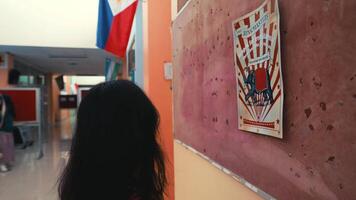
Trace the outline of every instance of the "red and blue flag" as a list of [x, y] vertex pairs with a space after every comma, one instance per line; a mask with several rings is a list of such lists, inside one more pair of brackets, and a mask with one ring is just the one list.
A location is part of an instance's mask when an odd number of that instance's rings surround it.
[[129, 41], [132, 26], [137, 7], [138, 0], [100, 0], [99, 7], [99, 14], [97, 32], [97, 46], [100, 48], [110, 52], [119, 57], [124, 57], [126, 53], [126, 49]]

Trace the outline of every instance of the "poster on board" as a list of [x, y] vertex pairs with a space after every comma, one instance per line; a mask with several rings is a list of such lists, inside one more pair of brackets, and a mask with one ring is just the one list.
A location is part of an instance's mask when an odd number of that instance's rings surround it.
[[271, 136], [279, 138], [283, 138], [283, 94], [282, 69], [280, 47], [280, 26], [278, 0], [266, 0], [260, 7], [233, 22], [234, 46], [234, 56], [236, 73], [237, 87], [238, 111], [238, 126], [240, 130]]

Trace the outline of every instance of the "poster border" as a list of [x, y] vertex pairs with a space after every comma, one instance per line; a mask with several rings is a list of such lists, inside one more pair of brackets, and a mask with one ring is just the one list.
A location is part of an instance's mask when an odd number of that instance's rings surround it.
[[[239, 130], [259, 135], [263, 135], [270, 136], [276, 138], [283, 139], [284, 131], [283, 132], [284, 125], [283, 127], [284, 120], [283, 116], [284, 104], [284, 92], [283, 75], [282, 70], [281, 49], [282, 49], [281, 44], [281, 39], [280, 16], [279, 1], [277, 0], [265, 0], [261, 5], [252, 11], [249, 12], [235, 20], [232, 21], [233, 45], [234, 43], [234, 64], [236, 81], [238, 81], [238, 76], [236, 68], [236, 64], [237, 60], [235, 55], [237, 54], [235, 46], [236, 46], [235, 34], [235, 24], [240, 21], [247, 17], [251, 16], [252, 14], [261, 9], [270, 1], [275, 1], [275, 5], [276, 9], [278, 26], [278, 42], [279, 50], [278, 54], [279, 72], [281, 74], [279, 82], [280, 82], [281, 95], [279, 101], [280, 101], [279, 105], [280, 109], [279, 110], [279, 114], [281, 122], [279, 125], [279, 134], [274, 134], [267, 132], [268, 133], [259, 130], [264, 128], [259, 128], [251, 126], [251, 129], [250, 130], [241, 129], [238, 125]], [[237, 115], [238, 121], [242, 120], [241, 119], [240, 120], [237, 113]], [[237, 92], [239, 87], [237, 83]], [[238, 98], [237, 100], [237, 104], [238, 104], [239, 100]], [[255, 131], [251, 130], [252, 129], [255, 129]], [[239, 106], [237, 105], [238, 110]]]

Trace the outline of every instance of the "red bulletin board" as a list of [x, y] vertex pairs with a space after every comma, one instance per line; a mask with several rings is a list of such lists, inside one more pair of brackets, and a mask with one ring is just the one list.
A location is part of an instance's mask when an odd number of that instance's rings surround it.
[[[237, 105], [237, 87], [234, 65], [234, 46], [231, 22], [256, 9], [262, 4], [262, 0], [190, 0], [172, 24], [173, 68], [174, 133], [176, 139], [193, 148], [211, 160], [243, 178], [253, 185], [278, 199], [316, 200], [355, 199], [356, 161], [356, 67], [356, 37], [355, 14], [356, 0], [333, 1], [325, 12], [325, 2], [321, 0], [309, 1], [280, 0], [279, 5], [281, 16], [281, 59], [285, 66], [283, 73], [285, 94], [284, 103], [285, 108], [283, 126], [284, 135], [282, 140], [249, 133], [238, 129], [239, 121]], [[344, 10], [341, 17], [340, 9]]]
[[9, 96], [10, 96], [15, 108], [15, 122], [39, 122], [39, 89], [35, 88], [7, 88], [5, 89], [0, 89], [0, 94], [5, 94]]

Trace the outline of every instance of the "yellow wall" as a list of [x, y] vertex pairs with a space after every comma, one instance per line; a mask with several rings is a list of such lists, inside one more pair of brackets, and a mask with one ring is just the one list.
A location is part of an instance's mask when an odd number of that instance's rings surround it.
[[232, 178], [216, 168], [207, 161], [192, 152], [176, 142], [175, 141], [174, 146], [175, 186], [175, 196], [176, 200], [260, 200], [261, 198], [255, 193]]

